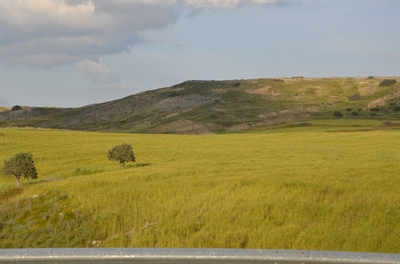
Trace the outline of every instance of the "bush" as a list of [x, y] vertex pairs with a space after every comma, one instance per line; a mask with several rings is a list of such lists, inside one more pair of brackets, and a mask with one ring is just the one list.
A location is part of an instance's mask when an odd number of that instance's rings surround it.
[[179, 93], [178, 93], [174, 91], [175, 92], [172, 92], [167, 96], [172, 97], [179, 96]]
[[335, 111], [333, 114], [333, 116], [338, 118], [343, 117], [343, 114], [339, 111]]
[[352, 101], [361, 100], [362, 99], [361, 95], [357, 94], [355, 94], [348, 97], [348, 99]]
[[13, 106], [11, 110], [14, 111], [21, 110], [22, 108], [22, 107], [18, 105], [14, 105], [16, 106]]
[[380, 110], [380, 108], [376, 107], [368, 109], [372, 112], [379, 112]]
[[379, 86], [388, 86], [396, 84], [398, 82], [394, 79], [386, 79], [382, 80], [379, 84]]

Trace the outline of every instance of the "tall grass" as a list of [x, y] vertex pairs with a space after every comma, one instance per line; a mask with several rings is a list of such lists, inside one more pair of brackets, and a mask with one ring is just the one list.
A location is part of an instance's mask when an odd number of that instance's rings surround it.
[[[0, 247], [63, 247], [67, 246], [82, 247], [90, 246], [113, 247], [203, 247], [369, 251], [399, 253], [400, 221], [400, 135], [398, 130], [388, 130], [341, 132], [329, 132], [320, 128], [306, 127], [245, 134], [232, 134], [200, 136], [116, 134], [47, 130], [19, 129], [0, 129], [0, 162], [20, 151], [32, 152], [39, 175], [39, 181], [25, 181], [23, 192], [14, 192], [15, 180], [2, 177], [0, 184], [1, 203], [0, 208]], [[107, 161], [107, 149], [122, 143], [132, 144], [137, 162], [121, 170], [118, 163]], [[70, 216], [59, 220], [60, 214]], [[41, 208], [28, 211], [23, 208]], [[50, 215], [44, 221], [43, 214]]]

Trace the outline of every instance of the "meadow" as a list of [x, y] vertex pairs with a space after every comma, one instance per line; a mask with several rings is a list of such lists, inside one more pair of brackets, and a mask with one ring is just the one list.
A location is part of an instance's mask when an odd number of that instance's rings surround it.
[[[178, 247], [333, 250], [400, 253], [400, 130], [383, 127], [381, 121], [314, 121], [305, 126], [285, 126], [243, 133], [204, 135], [164, 135], [84, 132], [61, 130], [0, 128], [0, 163], [19, 152], [32, 152], [39, 175], [37, 180], [22, 179], [22, 188], [18, 189], [13, 178], [0, 177], [0, 248], [27, 247]], [[107, 160], [107, 151], [114, 146], [123, 143], [132, 144], [137, 163], [128, 163], [122, 171], [118, 163]]]

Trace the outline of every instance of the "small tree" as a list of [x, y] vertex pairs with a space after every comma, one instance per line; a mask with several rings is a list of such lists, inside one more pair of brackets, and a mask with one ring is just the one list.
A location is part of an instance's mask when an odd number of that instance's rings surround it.
[[17, 111], [22, 109], [22, 107], [18, 105], [16, 105], [12, 107], [12, 111]]
[[125, 144], [118, 145], [114, 147], [108, 151], [108, 159], [113, 161], [117, 161], [120, 163], [121, 169], [123, 169], [126, 162], [135, 162], [135, 157], [131, 145], [127, 144], [123, 143]]
[[26, 178], [38, 179], [37, 172], [36, 167], [35, 167], [32, 154], [28, 153], [20, 153], [18, 154], [8, 160], [5, 161], [2, 170], [2, 174], [6, 176], [10, 175], [14, 175], [16, 178], [18, 188], [19, 186], [20, 188], [20, 179], [22, 175]]

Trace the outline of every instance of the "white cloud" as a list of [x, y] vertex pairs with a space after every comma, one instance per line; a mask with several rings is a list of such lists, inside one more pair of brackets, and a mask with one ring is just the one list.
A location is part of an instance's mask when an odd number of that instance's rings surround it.
[[178, 40], [175, 34], [172, 30], [165, 30], [161, 32], [160, 31], [156, 31], [150, 30], [152, 31], [146, 31], [139, 34], [140, 36], [143, 41], [149, 43], [153, 43], [161, 45], [172, 45], [176, 47], [177, 48], [182, 48], [188, 45], [187, 44], [187, 43], [181, 40]]
[[75, 65], [81, 72], [86, 74], [90, 76], [94, 81], [99, 82], [109, 82], [113, 83], [119, 81], [117, 77], [115, 77], [110, 68], [104, 63], [102, 58], [100, 58], [98, 62], [93, 61], [85, 59], [77, 62], [76, 61]]
[[3, 15], [3, 21], [6, 26], [11, 24], [13, 28], [27, 33], [34, 32], [45, 31], [68, 25], [71, 30], [76, 30], [81, 27], [80, 23], [90, 24], [91, 27], [96, 26], [90, 21], [94, 12], [94, 4], [90, 1], [86, 3], [74, 5], [72, 6], [68, 5], [63, 1], [2, 1]]
[[238, 0], [192, 0], [186, 0], [185, 2], [185, 6], [192, 8], [234, 8], [242, 1]]
[[285, 0], [170, 0], [166, 1], [152, 0], [126, 0], [122, 1], [90, 0], [42, 0], [38, 1], [26, 0], [11, 1], [0, 1], [1, 9], [2, 38], [1, 40], [3, 65], [23, 65], [46, 68], [66, 64], [73, 64], [99, 81], [105, 75], [107, 80], [111, 75], [106, 69], [110, 70], [101, 61], [96, 63], [102, 56], [126, 52], [139, 43], [151, 41], [169, 43], [173, 43], [177, 46], [182, 46], [183, 42], [174, 40], [168, 33], [154, 39], [144, 32], [161, 30], [176, 23], [180, 18], [179, 7], [192, 11], [205, 9], [228, 8], [251, 4], [273, 4]]
[[27, 1], [1, 1], [2, 42], [3, 60], [7, 65], [18, 64], [40, 67], [48, 67], [78, 62], [84, 59], [95, 60], [102, 56], [109, 54], [114, 54], [128, 51], [140, 41], [139, 32], [151, 29], [160, 29], [176, 22], [180, 16], [170, 2], [160, 2], [156, 4], [151, 1], [79, 1], [51, 0]]

